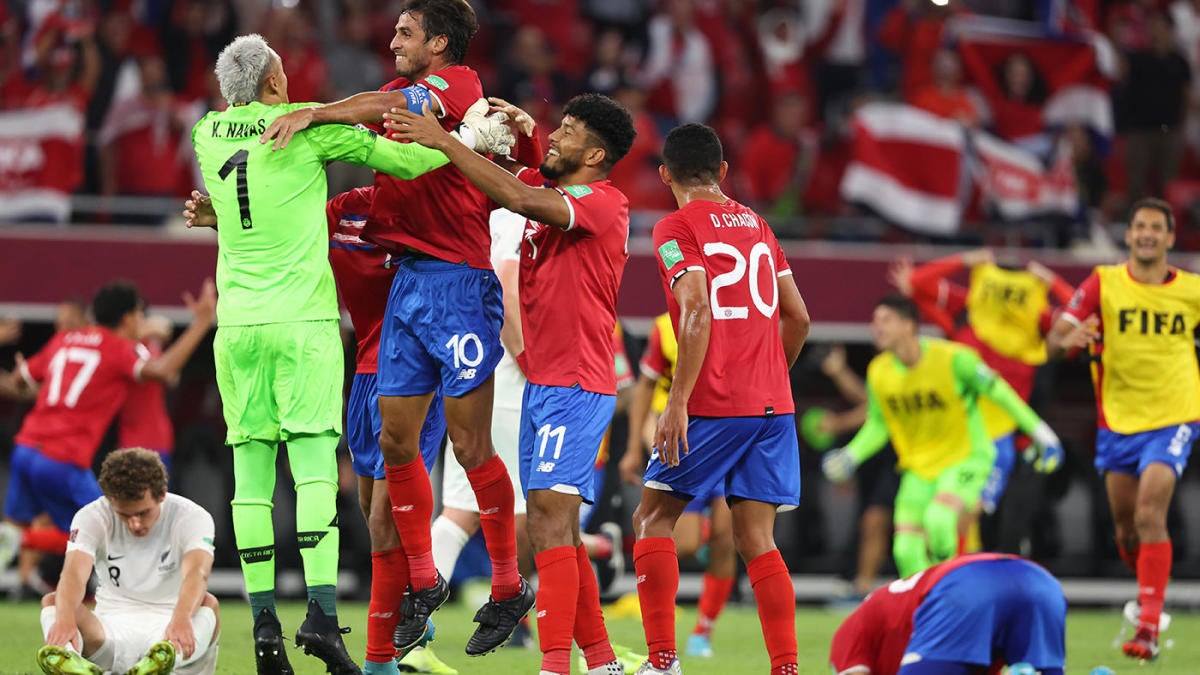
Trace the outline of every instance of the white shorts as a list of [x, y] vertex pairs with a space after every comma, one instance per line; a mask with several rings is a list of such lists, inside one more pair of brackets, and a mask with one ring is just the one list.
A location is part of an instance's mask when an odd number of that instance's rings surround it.
[[[172, 614], [171, 610], [145, 607], [107, 611], [100, 607], [95, 614], [102, 626], [106, 637], [104, 646], [94, 656], [111, 662], [92, 661], [103, 669], [117, 673], [124, 673], [133, 667], [146, 653], [153, 644], [163, 639], [163, 634]], [[207, 661], [204, 657], [217, 623], [217, 616], [210, 607], [200, 607], [192, 617], [193, 629], [197, 637], [196, 651], [185, 663], [181, 655], [177, 655], [176, 673], [212, 673], [216, 663], [207, 663], [210, 668], [203, 670], [186, 670], [187, 664], [194, 663], [198, 666]], [[209, 637], [201, 644], [201, 635]]]
[[[514, 514], [526, 514], [526, 503], [521, 485], [519, 471], [519, 449], [518, 444], [521, 413], [520, 408], [494, 407], [492, 421], [492, 441], [498, 455], [506, 465], [514, 490]], [[444, 506], [474, 513], [479, 511], [474, 492], [464, 470], [454, 457], [452, 444], [448, 442], [444, 466], [442, 502]], [[510, 393], [501, 391], [497, 388], [496, 401]], [[519, 392], [515, 399], [519, 403], [521, 399]]]

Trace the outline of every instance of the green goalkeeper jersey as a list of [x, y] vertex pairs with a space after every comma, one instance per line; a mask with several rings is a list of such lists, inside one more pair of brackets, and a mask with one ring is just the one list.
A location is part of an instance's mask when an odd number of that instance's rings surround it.
[[286, 148], [273, 152], [271, 143], [260, 143], [260, 135], [275, 118], [308, 104], [265, 105], [255, 102], [208, 114], [193, 128], [192, 141], [219, 224], [216, 282], [219, 290], [218, 325], [225, 326], [336, 319], [339, 315], [335, 286], [328, 258], [329, 240], [325, 209], [327, 190], [325, 163], [336, 160], [362, 165], [408, 180], [449, 163], [443, 153], [415, 144], [402, 144], [379, 138], [375, 133], [346, 125], [315, 125], [296, 134]]

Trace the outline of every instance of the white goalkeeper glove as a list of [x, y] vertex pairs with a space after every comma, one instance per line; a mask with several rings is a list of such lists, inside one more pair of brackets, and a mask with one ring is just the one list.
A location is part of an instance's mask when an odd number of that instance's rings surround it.
[[501, 112], [488, 115], [489, 105], [486, 99], [480, 98], [464, 113], [462, 122], [458, 127], [455, 134], [463, 143], [477, 152], [487, 154], [508, 155], [517, 141], [507, 123], [507, 115]]
[[857, 463], [845, 448], [838, 448], [826, 452], [822, 459], [821, 468], [826, 477], [834, 483], [843, 483], [852, 477], [857, 467]]
[[1025, 461], [1030, 462], [1035, 470], [1040, 473], [1052, 473], [1058, 470], [1064, 461], [1064, 451], [1060, 440], [1046, 422], [1042, 421], [1031, 433], [1032, 444], [1024, 454]]

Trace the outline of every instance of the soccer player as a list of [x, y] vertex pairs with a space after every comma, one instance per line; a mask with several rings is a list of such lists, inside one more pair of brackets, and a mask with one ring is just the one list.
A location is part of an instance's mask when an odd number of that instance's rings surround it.
[[278, 152], [259, 142], [259, 134], [276, 118], [305, 104], [288, 104], [287, 78], [280, 58], [259, 35], [237, 37], [219, 55], [215, 73], [229, 109], [207, 114], [193, 129], [192, 140], [220, 227], [217, 233], [220, 328], [214, 346], [218, 382], [228, 429], [226, 440], [234, 452], [235, 492], [232, 504], [236, 538], [255, 624], [256, 655], [259, 672], [275, 672], [288, 667], [274, 601], [274, 537], [272, 514], [277, 445], [286, 441], [297, 497], [297, 539], [304, 564], [309, 603], [308, 615], [295, 640], [337, 673], [359, 673], [346, 652], [337, 626], [335, 598], [339, 539], [336, 521], [336, 448], [342, 428], [342, 352], [335, 285], [328, 258], [328, 233], [323, 209], [326, 193], [325, 162], [342, 160], [411, 178], [446, 164], [445, 155], [427, 149], [388, 142], [369, 131], [332, 124], [304, 131], [289, 148]]
[[[1048, 268], [1032, 260], [1022, 270], [998, 266], [990, 249], [979, 249], [931, 261], [915, 268], [906, 259], [896, 263], [889, 272], [894, 284], [917, 304], [922, 313], [937, 325], [950, 339], [970, 347], [1028, 403], [1038, 366], [1046, 361], [1044, 335], [1052, 325], [1051, 297], [1061, 306], [1068, 303], [1075, 289]], [[980, 499], [981, 510], [990, 514], [995, 512], [1015, 465], [1016, 453], [1014, 420], [989, 401], [982, 400], [980, 410], [985, 426], [996, 447], [996, 461]], [[965, 268], [970, 270], [969, 285], [964, 287], [952, 282], [947, 278]], [[1026, 528], [1014, 523], [1018, 532]]]
[[[72, 520], [70, 541], [58, 589], [42, 599], [41, 622], [46, 643], [37, 654], [43, 673], [100, 674], [108, 671], [141, 675], [214, 673], [216, 666], [219, 630], [217, 599], [206, 590], [213, 562], [214, 523], [211, 515], [193, 501], [167, 492], [168, 474], [157, 453], [141, 448], [116, 450], [104, 459], [98, 481], [103, 494], [80, 510]], [[98, 580], [95, 608], [90, 610], [83, 602], [93, 567]]]
[[[732, 515], [726, 502], [722, 483], [716, 483], [709, 494], [696, 496], [685, 508], [676, 525], [673, 535], [679, 557], [688, 557], [698, 554], [704, 542], [704, 510], [710, 510], [711, 529], [708, 539], [709, 548], [702, 588], [697, 610], [697, 621], [687, 642], [685, 655], [706, 658], [712, 657], [711, 634], [716, 621], [725, 607], [736, 580], [736, 554], [732, 531]], [[678, 352], [678, 346], [669, 312], [655, 318], [645, 351], [642, 357], [628, 415], [629, 430], [626, 453], [619, 464], [624, 481], [637, 485], [641, 485], [641, 475], [646, 465], [645, 447], [653, 440], [653, 430], [648, 441], [644, 440], [648, 424], [656, 425], [657, 419], [665, 410]], [[649, 417], [652, 410], [655, 414], [654, 420]]]
[[1066, 603], [1060, 584], [1043, 568], [1027, 560], [1000, 554], [972, 554], [958, 557], [876, 590], [844, 621], [833, 636], [829, 660], [836, 675], [970, 675], [999, 671], [998, 665], [1026, 664], [1042, 675], [1060, 675], [1064, 672]]
[[880, 450], [891, 438], [902, 474], [895, 502], [893, 554], [900, 575], [907, 576], [955, 556], [958, 546], [958, 524], [962, 515], [974, 509], [996, 458], [994, 446], [986, 431], [979, 410], [978, 399], [985, 396], [1006, 412], [1033, 441], [1039, 454], [1034, 468], [1052, 472], [1062, 460], [1062, 448], [1055, 434], [1017, 394], [969, 348], [946, 340], [918, 337], [917, 307], [905, 296], [883, 297], [875, 308], [872, 323], [875, 345], [882, 352], [872, 360], [867, 370], [868, 406], [866, 422], [846, 447], [832, 450], [823, 458], [822, 469], [833, 482], [845, 482], [859, 465]]
[[18, 370], [0, 378], [0, 388], [19, 397], [27, 389], [37, 390], [37, 400], [16, 436], [5, 506], [5, 517], [23, 527], [39, 515], [47, 512], [58, 529], [66, 532], [77, 510], [101, 495], [92, 470], [92, 462], [101, 440], [134, 383], [144, 380], [169, 381], [177, 375], [213, 324], [216, 295], [212, 280], [206, 282], [198, 299], [185, 292], [184, 299], [195, 320], [160, 358], [152, 358], [135, 343], [144, 304], [135, 286], [117, 281], [99, 289], [91, 307], [97, 324], [56, 333], [45, 347], [26, 361], [18, 357]]
[[753, 587], [773, 675], [797, 673], [794, 593], [786, 566], [773, 540], [775, 511], [796, 508], [800, 496], [799, 453], [788, 370], [799, 354], [808, 331], [809, 317], [783, 252], [766, 222], [750, 209], [725, 196], [720, 187], [728, 168], [719, 138], [710, 127], [690, 123], [674, 129], [665, 140], [660, 174], [680, 208], [656, 223], [653, 233], [660, 273], [679, 346], [671, 388], [655, 434], [654, 449], [645, 473], [641, 502], [632, 518], [635, 532], [634, 565], [649, 655], [639, 674], [680, 673], [675, 641], [675, 599], [679, 582], [678, 556], [672, 535], [678, 519], [693, 498], [709, 494], [720, 484], [732, 512], [734, 540]]
[[[481, 524], [493, 571], [490, 601], [475, 617], [479, 624], [465, 651], [474, 657], [492, 651], [509, 639], [520, 618], [533, 606], [534, 593], [519, 574], [512, 482], [505, 464], [494, 452], [491, 429], [494, 393], [493, 372], [503, 355], [500, 334], [504, 316], [501, 286], [491, 267], [487, 198], [455, 167], [446, 167], [413, 181], [398, 181], [377, 173], [372, 211], [363, 236], [393, 254], [398, 266], [382, 329], [378, 383], [383, 430], [380, 441], [396, 523], [410, 565], [410, 587], [393, 640], [397, 649], [412, 645], [423, 635], [428, 616], [447, 600], [449, 589], [434, 563], [430, 530], [434, 504], [432, 486], [419, 454], [420, 428], [435, 388], [442, 387], [448, 431], [456, 459], [467, 474], [480, 509]], [[301, 110], [272, 122], [262, 137], [276, 147], [286, 146], [294, 133], [313, 124], [333, 122], [378, 124], [389, 109], [432, 110], [446, 130], [461, 122], [483, 94], [477, 72], [461, 64], [478, 25], [476, 15], [466, 0], [406, 0], [390, 45], [399, 77], [376, 92], [361, 93], [339, 102]]]
[[1200, 320], [1200, 276], [1169, 266], [1166, 255], [1175, 243], [1174, 216], [1167, 202], [1156, 199], [1142, 199], [1133, 205], [1124, 240], [1131, 251], [1125, 264], [1098, 266], [1083, 283], [1046, 340], [1050, 356], [1058, 358], [1071, 349], [1089, 347], [1097, 402], [1098, 426], [1095, 466], [1104, 478], [1121, 557], [1137, 576], [1140, 614], [1136, 635], [1122, 646], [1126, 655], [1143, 661], [1157, 658], [1160, 619], [1172, 563], [1172, 547], [1167, 528], [1167, 512], [1178, 478], [1185, 469], [1195, 437], [1200, 429], [1200, 379], [1192, 334]]
[[[166, 407], [166, 387], [175, 385], [178, 380], [167, 383], [145, 381], [133, 386], [117, 417], [117, 448], [138, 447], [148, 448], [158, 452], [170, 474], [175, 439], [173, 426]], [[148, 316], [141, 322], [137, 340], [153, 357], [161, 356], [165, 344], [171, 339], [172, 327], [168, 319], [161, 316]]]
[[[596, 578], [579, 534], [580, 504], [594, 501], [593, 464], [615, 408], [616, 380], [613, 341], [617, 292], [627, 257], [628, 200], [606, 180], [610, 168], [630, 150], [635, 134], [630, 113], [607, 97], [587, 93], [566, 103], [560, 127], [549, 136], [549, 148], [539, 170], [513, 166], [516, 176], [468, 149], [451, 147], [434, 117], [403, 110], [388, 116], [400, 136], [444, 151], [470, 181], [499, 205], [526, 217], [519, 274], [519, 289], [523, 350], [516, 358], [528, 380], [523, 396], [520, 438], [522, 484], [527, 497], [527, 521], [539, 579], [537, 602], [542, 675], [567, 675], [572, 639], [582, 648], [591, 675], [623, 673], [608, 638], [601, 611]], [[513, 120], [523, 114], [495, 99]]]

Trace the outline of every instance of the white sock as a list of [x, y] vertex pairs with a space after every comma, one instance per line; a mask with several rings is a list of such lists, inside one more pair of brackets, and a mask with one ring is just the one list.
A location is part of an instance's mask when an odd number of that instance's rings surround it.
[[452, 577], [458, 559], [470, 536], [457, 524], [444, 516], [438, 516], [433, 523], [431, 530], [432, 544], [432, 550], [435, 566], [444, 578], [448, 580]]
[[53, 606], [43, 607], [40, 614], [40, 623], [42, 628], [43, 638], [45, 639], [56, 620], [56, 607], [52, 605]]

